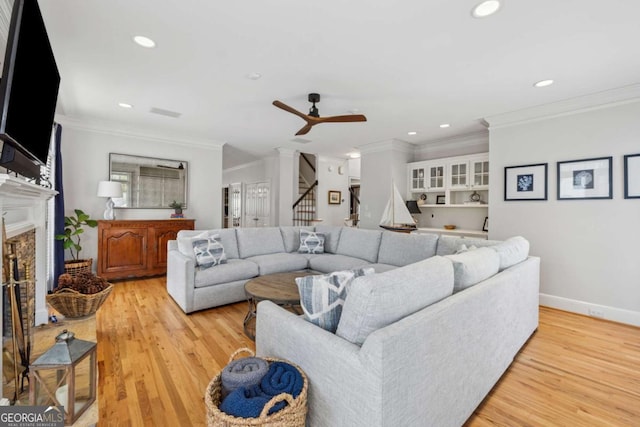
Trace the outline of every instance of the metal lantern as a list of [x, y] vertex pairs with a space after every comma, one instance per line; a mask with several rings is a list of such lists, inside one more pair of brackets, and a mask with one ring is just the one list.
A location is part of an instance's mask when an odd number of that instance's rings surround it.
[[42, 355], [30, 365], [30, 404], [42, 406], [64, 406], [65, 416], [65, 425], [71, 425], [92, 405], [96, 398], [96, 351], [97, 345], [93, 342], [76, 339], [73, 332], [65, 330], [57, 336], [55, 345]]

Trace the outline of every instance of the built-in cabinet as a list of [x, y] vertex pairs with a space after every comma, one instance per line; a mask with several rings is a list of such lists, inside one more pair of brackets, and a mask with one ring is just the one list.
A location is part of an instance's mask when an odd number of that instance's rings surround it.
[[108, 280], [159, 275], [165, 274], [167, 265], [167, 245], [169, 240], [175, 240], [179, 230], [193, 230], [195, 226], [195, 221], [190, 219], [176, 219], [172, 220], [98, 220], [98, 260], [97, 273]]
[[[456, 218], [451, 222], [460, 223], [465, 223], [465, 217], [468, 218], [465, 231], [451, 231], [446, 233], [480, 236], [486, 236], [487, 232], [482, 230], [483, 220], [487, 216], [488, 208], [489, 172], [489, 158], [487, 153], [437, 159], [410, 163], [407, 167], [409, 192], [406, 198], [418, 201], [419, 208], [426, 208], [428, 212], [423, 209], [423, 213], [430, 213], [421, 222], [438, 224], [445, 218]], [[462, 211], [449, 211], [462, 208], [472, 209], [463, 214]], [[441, 230], [441, 227], [423, 227], [428, 230]], [[438, 211], [437, 215], [433, 209]]]

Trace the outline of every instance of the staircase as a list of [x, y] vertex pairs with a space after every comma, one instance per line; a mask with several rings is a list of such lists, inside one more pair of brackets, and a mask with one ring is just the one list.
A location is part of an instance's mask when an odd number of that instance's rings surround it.
[[298, 198], [293, 205], [293, 226], [309, 226], [313, 225], [316, 218], [316, 197], [318, 181], [316, 180], [310, 184], [315, 177], [315, 168], [313, 164], [309, 159], [307, 154], [301, 153], [300, 158], [298, 189]]

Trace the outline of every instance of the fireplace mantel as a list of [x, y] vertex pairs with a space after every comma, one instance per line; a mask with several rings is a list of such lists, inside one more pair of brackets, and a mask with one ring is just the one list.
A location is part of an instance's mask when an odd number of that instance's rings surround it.
[[[46, 219], [48, 201], [58, 193], [54, 190], [43, 187], [6, 174], [0, 174], [0, 210], [5, 221], [5, 227], [8, 239], [19, 234], [34, 229], [36, 234], [35, 273], [36, 284], [35, 301], [35, 325], [43, 324], [48, 322], [48, 313], [46, 305], [47, 273], [48, 269], [47, 248], [47, 228]], [[0, 269], [4, 258], [2, 254], [3, 248], [0, 244]], [[0, 293], [0, 303], [2, 303], [2, 293]]]

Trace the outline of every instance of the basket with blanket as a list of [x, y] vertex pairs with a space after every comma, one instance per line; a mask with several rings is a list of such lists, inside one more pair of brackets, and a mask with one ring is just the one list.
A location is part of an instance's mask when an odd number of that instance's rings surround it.
[[[279, 427], [304, 427], [307, 413], [307, 400], [308, 380], [303, 371], [296, 365], [281, 359], [256, 357], [253, 351], [247, 348], [240, 348], [232, 354], [227, 365], [208, 385], [205, 395], [205, 401], [207, 409], [207, 423], [209, 427], [254, 426]], [[235, 359], [242, 352], [250, 353], [250, 357]]]

